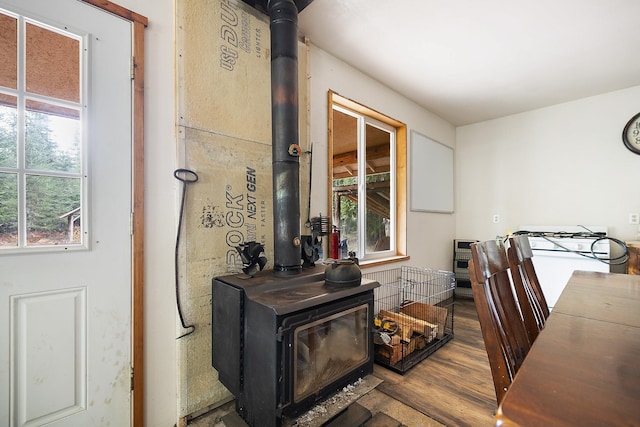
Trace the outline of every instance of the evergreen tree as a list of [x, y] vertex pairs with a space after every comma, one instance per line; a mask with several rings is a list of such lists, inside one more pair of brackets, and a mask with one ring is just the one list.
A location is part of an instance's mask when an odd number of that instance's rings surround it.
[[[66, 219], [61, 219], [60, 216], [80, 206], [80, 178], [49, 176], [47, 172], [62, 171], [79, 172], [79, 140], [72, 141], [72, 150], [61, 149], [53, 137], [50, 115], [40, 112], [29, 111], [25, 115], [25, 161], [27, 172], [25, 180], [27, 228], [31, 231], [65, 231], [67, 227]], [[18, 205], [17, 174], [8, 171], [0, 174], [0, 233], [16, 232]], [[17, 120], [14, 108], [0, 107], [0, 167], [15, 168], [17, 164]]]
[[[0, 173], [0, 233], [16, 233], [18, 221], [17, 214], [17, 175], [14, 173]], [[0, 106], [0, 167], [16, 168], [17, 158], [17, 147], [16, 138], [17, 118], [15, 112], [15, 108], [4, 106]]]

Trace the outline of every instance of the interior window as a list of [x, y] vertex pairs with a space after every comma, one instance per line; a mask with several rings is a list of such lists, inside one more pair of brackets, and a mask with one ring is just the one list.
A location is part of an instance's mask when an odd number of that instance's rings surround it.
[[64, 248], [83, 245], [85, 231], [82, 223], [84, 191], [83, 169], [81, 87], [82, 38], [64, 31], [0, 10], [0, 49], [3, 59], [0, 69], [0, 251], [29, 248]]
[[[330, 253], [331, 257], [344, 258], [351, 254], [364, 261], [405, 255], [405, 233], [404, 229], [406, 184], [404, 162], [398, 162], [399, 154], [404, 160], [406, 151], [406, 129], [403, 124], [338, 95], [330, 91], [330, 104], [329, 125], [330, 129], [329, 174], [331, 178], [330, 205], [332, 232], [339, 236], [338, 253]], [[334, 244], [330, 252], [336, 252]]]

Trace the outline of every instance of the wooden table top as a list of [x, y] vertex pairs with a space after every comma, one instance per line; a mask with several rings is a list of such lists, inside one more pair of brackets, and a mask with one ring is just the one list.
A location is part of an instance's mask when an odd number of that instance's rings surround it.
[[596, 272], [576, 271], [572, 275], [559, 299], [553, 309], [554, 312], [589, 318], [640, 327], [640, 276], [623, 274], [600, 273]]
[[640, 425], [640, 276], [576, 271], [571, 278], [505, 396], [495, 417], [496, 426], [623, 426]]

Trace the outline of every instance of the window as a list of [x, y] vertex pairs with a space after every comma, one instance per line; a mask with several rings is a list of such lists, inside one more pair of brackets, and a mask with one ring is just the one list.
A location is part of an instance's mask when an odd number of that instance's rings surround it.
[[82, 129], [81, 75], [83, 51], [81, 38], [57, 28], [0, 10], [0, 50], [3, 60], [0, 70], [0, 252], [33, 248], [59, 248], [80, 247], [86, 239], [83, 224], [85, 190]]
[[366, 262], [404, 256], [406, 249], [406, 125], [334, 93], [329, 92], [329, 142], [330, 210], [333, 231], [339, 233], [339, 258], [351, 252], [362, 261]]

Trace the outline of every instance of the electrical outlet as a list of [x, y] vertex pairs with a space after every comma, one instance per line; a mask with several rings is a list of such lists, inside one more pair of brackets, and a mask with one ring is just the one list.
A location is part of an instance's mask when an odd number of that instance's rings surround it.
[[629, 213], [629, 224], [640, 224], [640, 214], [638, 213]]
[[492, 218], [492, 222], [495, 224], [499, 223], [500, 221], [500, 216], [498, 214], [494, 214]]

